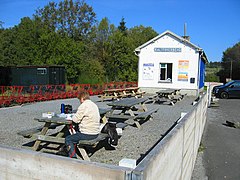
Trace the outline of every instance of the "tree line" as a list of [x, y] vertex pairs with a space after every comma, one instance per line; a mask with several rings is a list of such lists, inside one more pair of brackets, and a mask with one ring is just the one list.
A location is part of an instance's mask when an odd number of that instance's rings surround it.
[[205, 81], [208, 82], [221, 82], [225, 83], [226, 81], [230, 79], [235, 80], [240, 80], [240, 42], [237, 43], [231, 47], [226, 49], [223, 53], [222, 60], [221, 62], [209, 62], [206, 67], [206, 77]]
[[37, 9], [35, 13], [32, 17], [23, 17], [18, 25], [11, 28], [3, 28], [3, 22], [0, 21], [0, 66], [37, 65], [64, 65], [66, 69], [67, 79], [67, 83], [97, 83], [115, 81], [137, 81], [138, 59], [134, 53], [134, 49], [157, 35], [157, 32], [150, 27], [145, 27], [141, 25], [133, 27], [128, 29], [124, 18], [121, 19], [117, 27], [109, 21], [107, 17], [103, 18], [99, 23], [96, 19], [96, 14], [91, 6], [87, 4], [84, 0], [64, 0], [58, 3], [50, 2], [42, 8]]

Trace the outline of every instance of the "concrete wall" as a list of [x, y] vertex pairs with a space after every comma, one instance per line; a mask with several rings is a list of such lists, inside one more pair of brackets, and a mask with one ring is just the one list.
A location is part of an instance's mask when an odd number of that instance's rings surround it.
[[21, 180], [34, 179], [45, 179], [49, 180], [56, 179], [67, 179], [90, 180], [111, 180], [115, 179], [120, 180], [129, 179], [131, 171], [131, 169], [127, 168], [104, 164], [90, 162], [74, 159], [38, 152], [22, 149], [13, 148], [7, 147], [0, 145], [0, 179], [2, 180], [23, 179]]
[[203, 85], [207, 86], [208, 98], [208, 106], [210, 106], [212, 99], [212, 91], [214, 86], [223, 85], [223, 83], [215, 82], [205, 82], [205, 84]]
[[132, 169], [123, 167], [104, 164], [100, 163], [90, 162], [38, 152], [22, 149], [13, 148], [0, 145], [0, 179], [46, 179], [50, 180], [55, 179], [72, 179], [95, 180], [129, 180], [133, 179], [136, 180], [169, 179], [175, 179], [190, 180], [194, 166], [206, 119], [207, 103], [207, 95], [205, 94], [195, 106], [195, 109], [177, 121], [177, 125], [153, 148], [137, 166], [135, 169]]
[[206, 120], [207, 102], [207, 96], [206, 93], [196, 105], [196, 107], [193, 111], [184, 116], [172, 130], [163, 138], [143, 160], [139, 163], [137, 167], [133, 170], [132, 179], [150, 180], [155, 179], [175, 179], [190, 180], [194, 166], [196, 158]]

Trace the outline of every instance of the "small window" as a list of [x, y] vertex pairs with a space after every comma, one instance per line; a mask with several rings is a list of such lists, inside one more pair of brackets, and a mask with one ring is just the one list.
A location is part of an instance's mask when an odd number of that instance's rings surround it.
[[159, 79], [162, 83], [162, 81], [168, 82], [172, 82], [172, 63], [160, 63], [160, 75]]
[[231, 85], [229, 85], [235, 88], [239, 88], [240, 87], [240, 83], [236, 82]]
[[39, 75], [43, 75], [47, 74], [47, 69], [45, 68], [37, 68], [37, 74]]

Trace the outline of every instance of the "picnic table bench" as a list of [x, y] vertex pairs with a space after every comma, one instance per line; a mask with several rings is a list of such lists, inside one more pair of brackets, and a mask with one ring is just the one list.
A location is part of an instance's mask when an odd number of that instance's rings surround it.
[[98, 96], [100, 98], [101, 98], [102, 103], [105, 99], [110, 99], [114, 100], [114, 99], [118, 100], [124, 97], [125, 96], [124, 93], [119, 93], [124, 91], [122, 90], [124, 89], [110, 89], [106, 90], [103, 90], [103, 94]]
[[134, 97], [138, 98], [139, 97], [143, 97], [143, 95], [145, 92], [140, 90], [139, 87], [129, 87], [129, 88], [113, 89], [111, 89], [103, 90], [103, 94], [98, 96], [100, 99], [101, 97], [101, 101], [104, 101], [106, 99], [110, 99], [115, 100], [113, 99], [119, 100], [123, 98], [130, 97]]
[[[85, 148], [90, 147], [95, 148], [98, 144], [99, 143], [104, 140], [110, 137], [109, 136], [109, 135], [105, 133], [100, 133], [97, 137], [97, 138], [90, 140], [80, 140], [77, 145], [76, 147], [78, 148], [80, 155], [80, 157], [78, 153], [77, 152], [77, 157], [80, 158], [82, 157], [83, 161], [84, 160], [90, 161], [89, 155], [87, 153]], [[65, 138], [56, 138], [52, 136], [40, 135], [36, 135], [36, 137], [37, 139], [42, 141], [43, 142], [48, 142], [53, 143], [64, 144], [65, 142]]]
[[[107, 116], [109, 119], [109, 120], [113, 119], [118, 120], [118, 119], [123, 120], [134, 120], [134, 122], [139, 129], [141, 128], [139, 121], [143, 119], [146, 120], [150, 117], [152, 117], [152, 114], [158, 110], [158, 108], [150, 110], [148, 110], [144, 103], [149, 99], [147, 98], [138, 98], [140, 99], [132, 98], [129, 98], [125, 99], [121, 99], [123, 100], [113, 102], [108, 104], [110, 106], [112, 106], [112, 110], [110, 112]], [[120, 110], [120, 113], [114, 113], [115, 110]], [[137, 105], [141, 107], [136, 107]]]
[[[30, 138], [35, 134], [40, 133], [44, 126], [42, 125], [40, 126], [24, 130], [18, 132], [17, 134], [22, 136], [26, 138]], [[60, 125], [57, 124], [53, 124], [49, 126], [49, 129], [54, 129], [58, 126]]]
[[128, 95], [129, 96], [138, 98], [139, 97], [143, 97], [143, 94], [147, 93], [145, 91], [141, 91], [139, 87], [128, 87], [130, 88], [125, 88], [126, 95], [127, 93]]
[[152, 119], [152, 115], [153, 113], [158, 111], [159, 108], [153, 108], [155, 109], [148, 110], [148, 111], [137, 114], [135, 117], [133, 117], [134, 120], [143, 119], [145, 120], [149, 118]]
[[171, 89], [167, 88], [169, 89], [162, 89], [156, 92], [156, 95], [155, 95], [151, 98], [153, 102], [153, 103], [158, 102], [168, 102], [172, 105], [175, 105], [176, 102], [182, 100], [183, 96], [178, 93], [181, 90], [177, 89]]
[[[78, 149], [84, 161], [85, 160], [90, 161], [90, 159], [87, 153], [86, 152], [85, 148], [90, 146], [94, 148], [102, 141], [103, 141], [108, 138], [109, 138], [109, 135], [105, 133], [100, 133], [97, 138], [96, 138], [92, 140], [80, 140], [77, 146]], [[78, 158], [80, 157], [78, 156], [77, 156]]]
[[[33, 119], [39, 121], [37, 122], [42, 122], [46, 123], [44, 125], [29, 129], [18, 132], [18, 134], [24, 136], [22, 137], [31, 138], [31, 140], [35, 141], [33, 146], [32, 149], [36, 151], [38, 150], [40, 145], [42, 142], [46, 142], [56, 144], [63, 144], [65, 143], [65, 139], [64, 135], [67, 135], [65, 134], [68, 130], [69, 131], [71, 135], [73, 132], [71, 127], [72, 123], [72, 121], [71, 120], [67, 120], [66, 117], [53, 116], [52, 118], [43, 117], [37, 118]], [[78, 146], [77, 146], [79, 150], [80, 154], [84, 160], [90, 160], [86, 153], [85, 149], [83, 148], [86, 146], [92, 146], [92, 147], [97, 144], [101, 141], [109, 137], [108, 134], [100, 133], [98, 137], [92, 140], [83, 140], [79, 141]], [[64, 125], [63, 128], [56, 133], [52, 134], [47, 134], [47, 133], [49, 129], [53, 129], [60, 125]], [[105, 114], [106, 114], [112, 109], [110, 108], [99, 108], [99, 109], [100, 114], [103, 120], [105, 116]]]

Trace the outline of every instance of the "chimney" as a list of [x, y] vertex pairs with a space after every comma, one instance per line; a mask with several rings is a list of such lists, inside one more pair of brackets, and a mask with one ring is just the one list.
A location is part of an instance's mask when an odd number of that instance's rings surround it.
[[185, 40], [190, 41], [190, 36], [185, 35], [187, 34], [187, 26], [185, 22], [184, 24], [184, 36], [182, 36]]

